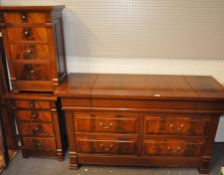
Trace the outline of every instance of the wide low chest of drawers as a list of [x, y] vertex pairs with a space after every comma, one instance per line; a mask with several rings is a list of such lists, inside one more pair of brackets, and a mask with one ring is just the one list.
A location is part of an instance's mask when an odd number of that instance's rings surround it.
[[4, 46], [7, 58], [7, 59], [13, 91], [54, 91], [67, 75], [66, 71], [64, 47], [62, 19], [62, 11], [65, 6], [0, 6], [0, 30], [3, 36]]
[[220, 115], [224, 113], [224, 89], [218, 82], [211, 77], [207, 76], [135, 75], [78, 74], [70, 74], [68, 78], [64, 84], [57, 88], [55, 94], [61, 99], [62, 109], [65, 113], [69, 143], [70, 168], [77, 169], [79, 164], [123, 165], [140, 166], [165, 167], [194, 167], [198, 168], [200, 173], [208, 173], [211, 156], [212, 147]]

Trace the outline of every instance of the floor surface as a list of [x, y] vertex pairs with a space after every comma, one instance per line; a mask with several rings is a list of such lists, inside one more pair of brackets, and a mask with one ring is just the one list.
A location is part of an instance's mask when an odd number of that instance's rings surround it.
[[[107, 166], [86, 166], [88, 165], [81, 166], [79, 170], [69, 170], [69, 159], [67, 154], [64, 161], [58, 161], [54, 159], [37, 158], [33, 158], [23, 159], [20, 151], [15, 159], [11, 162], [9, 166], [1, 175], [199, 175], [197, 169], [169, 168], [153, 168], [133, 167], [129, 167]], [[210, 169], [210, 175], [218, 175], [220, 170], [221, 166], [224, 166], [224, 144], [215, 144], [213, 153], [213, 157]]]

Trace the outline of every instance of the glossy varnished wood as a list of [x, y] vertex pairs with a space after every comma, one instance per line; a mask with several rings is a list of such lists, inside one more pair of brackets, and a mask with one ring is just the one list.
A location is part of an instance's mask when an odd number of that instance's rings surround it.
[[[0, 28], [3, 35], [5, 49], [9, 66], [10, 78], [12, 85], [13, 91], [37, 91], [35, 92], [44, 91], [54, 91], [57, 86], [61, 83], [67, 75], [66, 68], [63, 36], [62, 13], [64, 6], [0, 6]], [[38, 81], [38, 87], [35, 81]]]
[[[220, 115], [224, 113], [224, 89], [220, 83], [210, 76], [153, 75], [130, 75], [108, 74], [70, 74], [65, 83], [56, 89], [55, 94], [61, 98], [62, 108], [66, 112], [67, 130], [70, 147], [69, 153], [70, 157], [70, 168], [77, 169], [79, 164], [129, 165], [134, 166], [181, 167], [194, 167], [198, 168], [200, 173], [208, 173], [209, 169], [209, 163], [211, 159], [211, 151]], [[127, 152], [122, 151], [124, 147]]]

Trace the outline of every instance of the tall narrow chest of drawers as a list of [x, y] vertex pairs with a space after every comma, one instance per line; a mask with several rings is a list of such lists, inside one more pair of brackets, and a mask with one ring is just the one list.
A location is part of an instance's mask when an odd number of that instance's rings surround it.
[[4, 45], [8, 62], [10, 75], [10, 79], [12, 83], [13, 91], [53, 91], [62, 81], [66, 76], [66, 71], [64, 47], [63, 37], [62, 16], [62, 11], [65, 6], [40, 6], [42, 7], [34, 6], [0, 6], [0, 29], [3, 35]]
[[123, 165], [138, 166], [173, 167], [194, 167], [199, 169], [200, 173], [208, 173], [212, 147], [220, 115], [224, 113], [224, 87], [211, 77], [207, 76], [183, 76], [149, 75], [115, 75], [93, 74], [71, 74], [65, 83], [58, 88], [55, 93], [61, 98], [62, 108], [65, 112], [69, 142], [70, 168], [77, 169], [79, 164]]
[[6, 94], [5, 98], [10, 109], [14, 111], [14, 116], [15, 116], [19, 133], [23, 155], [24, 157], [35, 156], [40, 156], [58, 158], [59, 160], [63, 160], [64, 152], [65, 154], [67, 143], [65, 129], [65, 123], [63, 115], [60, 109], [60, 102], [57, 101], [57, 97], [51, 94], [31, 93], [32, 94], [24, 93], [20, 93], [18, 94]]

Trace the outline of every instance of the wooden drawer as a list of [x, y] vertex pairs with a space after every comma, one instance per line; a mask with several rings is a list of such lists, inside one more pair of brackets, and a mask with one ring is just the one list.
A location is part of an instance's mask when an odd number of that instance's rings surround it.
[[43, 41], [47, 42], [48, 40], [47, 28], [37, 28], [25, 27], [27, 28], [19, 27], [9, 27], [8, 29], [7, 27], [8, 36], [10, 41]]
[[16, 13], [4, 13], [4, 18], [7, 24], [8, 23], [45, 23], [46, 21], [46, 13], [29, 13], [23, 12], [20, 12]]
[[138, 117], [136, 116], [131, 116], [133, 117], [122, 115], [100, 115], [96, 115], [76, 113], [74, 119], [76, 131], [77, 132], [102, 133], [137, 133], [138, 131]]
[[36, 138], [28, 137], [24, 137], [23, 140], [23, 146], [25, 150], [32, 151], [30, 150], [34, 151], [39, 152], [37, 151], [44, 152], [49, 152], [56, 151], [56, 145], [55, 138]]
[[16, 75], [16, 79], [19, 80], [28, 81], [26, 80], [37, 81], [47, 81], [51, 80], [51, 69], [50, 65], [46, 64], [16, 64], [15, 62], [14, 66]]
[[144, 151], [144, 155], [153, 156], [182, 156], [191, 157], [200, 156], [202, 152], [203, 147], [205, 143], [201, 141], [194, 141], [176, 140], [144, 140], [143, 151]]
[[146, 116], [145, 119], [145, 124], [144, 128], [145, 134], [160, 134], [187, 135], [205, 135], [207, 132], [210, 120], [210, 118], [205, 118], [193, 117], [195, 118], [189, 117], [168, 117], [150, 116]]
[[21, 121], [36, 122], [52, 122], [52, 112], [48, 111], [44, 111], [30, 110], [19, 110], [15, 112], [16, 117], [17, 121]]
[[47, 44], [38, 45], [30, 44], [21, 45], [17, 44], [12, 44], [11, 47], [11, 51], [13, 59], [17, 61], [20, 60], [36, 60], [40, 59], [43, 60], [47, 60], [49, 61], [50, 54], [49, 47]]
[[22, 136], [41, 136], [48, 137], [56, 135], [54, 133], [54, 129], [53, 124], [48, 124], [32, 123], [20, 123], [22, 122], [18, 123], [18, 125], [19, 131]]
[[132, 138], [126, 139], [128, 138], [112, 138], [108, 137], [106, 138], [90, 136], [85, 138], [79, 137], [76, 138], [77, 148], [78, 153], [85, 153], [104, 154], [121, 154], [123, 155], [136, 154], [136, 139]]
[[50, 103], [49, 101], [42, 101], [26, 100], [15, 100], [15, 104], [17, 108], [21, 108], [25, 109], [24, 108], [32, 109], [36, 108], [34, 109], [49, 109], [51, 108]]

